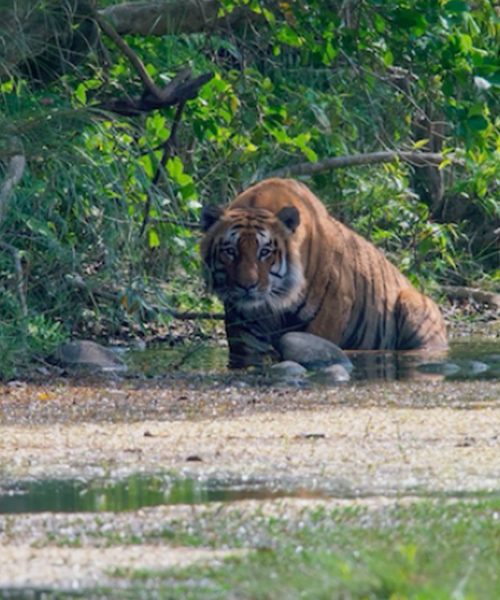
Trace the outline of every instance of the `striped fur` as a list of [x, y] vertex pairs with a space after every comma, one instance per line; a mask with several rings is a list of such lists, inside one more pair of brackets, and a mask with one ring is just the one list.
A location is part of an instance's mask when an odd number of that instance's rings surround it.
[[331, 340], [344, 349], [383, 350], [405, 350], [427, 348], [443, 348], [447, 346], [444, 320], [437, 305], [429, 298], [415, 289], [406, 277], [372, 244], [329, 215], [325, 207], [306, 186], [292, 180], [269, 179], [250, 188], [241, 194], [225, 209], [206, 207], [202, 215], [202, 226], [205, 232], [200, 249], [212, 289], [224, 301], [231, 367], [261, 364], [263, 355], [276, 353], [279, 338], [285, 331], [296, 330], [309, 332]]

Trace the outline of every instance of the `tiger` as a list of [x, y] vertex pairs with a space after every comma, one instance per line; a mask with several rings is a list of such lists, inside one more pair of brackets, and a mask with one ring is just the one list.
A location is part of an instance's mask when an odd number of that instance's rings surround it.
[[224, 304], [225, 326], [229, 349], [229, 368], [236, 368], [262, 365], [265, 357], [279, 358], [279, 340], [286, 331], [301, 331], [311, 333], [331, 341], [345, 350], [394, 350], [443, 349], [447, 347], [445, 322], [437, 304], [415, 288], [407, 278], [370, 242], [330, 215], [323, 204], [307, 186], [292, 179], [271, 178], [258, 183], [239, 194], [226, 208], [209, 204], [202, 208], [200, 252], [206, 278], [210, 288]]

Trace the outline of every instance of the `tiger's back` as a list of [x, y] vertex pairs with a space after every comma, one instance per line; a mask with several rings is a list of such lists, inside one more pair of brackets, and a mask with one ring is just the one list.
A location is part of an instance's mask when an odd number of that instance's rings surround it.
[[273, 353], [283, 332], [293, 330], [306, 331], [328, 339], [345, 349], [397, 349], [442, 348], [447, 346], [444, 321], [438, 307], [432, 300], [415, 289], [408, 280], [375, 246], [329, 215], [325, 207], [307, 187], [292, 180], [270, 179], [253, 186], [238, 196], [225, 210], [211, 208], [204, 210], [203, 223], [205, 234], [201, 244], [201, 254], [212, 280], [214, 290], [224, 302], [226, 314], [226, 327], [230, 348], [230, 366], [238, 366], [259, 363], [263, 354]]

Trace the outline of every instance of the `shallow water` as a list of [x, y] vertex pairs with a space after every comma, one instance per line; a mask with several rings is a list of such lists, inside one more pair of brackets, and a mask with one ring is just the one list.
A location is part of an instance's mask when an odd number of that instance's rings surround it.
[[[453, 341], [448, 351], [430, 352], [360, 352], [352, 351], [347, 353], [355, 366], [350, 378], [355, 381], [386, 380], [402, 380], [437, 376], [449, 379], [489, 379], [500, 378], [500, 339], [470, 337], [463, 340]], [[148, 377], [156, 377], [168, 374], [183, 374], [198, 375], [225, 376], [236, 372], [227, 370], [227, 348], [206, 343], [197, 343], [192, 345], [169, 348], [155, 347], [142, 352], [129, 353], [129, 362], [132, 374]]]
[[287, 496], [313, 496], [299, 490], [275, 489], [271, 486], [256, 482], [239, 483], [232, 481], [213, 480], [205, 482], [199, 482], [191, 478], [181, 479], [158, 476], [135, 475], [119, 481], [66, 479], [67, 480], [50, 479], [16, 482], [0, 488], [0, 514], [11, 514], [49, 512], [118, 512], [136, 510], [145, 507], [179, 504], [193, 504], [215, 502], [230, 502], [253, 499], [272, 499]]
[[[317, 493], [292, 487], [286, 488], [281, 481], [272, 486], [270, 481], [238, 481], [184, 479], [167, 474], [148, 476], [141, 474], [119, 480], [49, 479], [31, 480], [25, 479], [0, 486], [0, 514], [43, 512], [111, 512], [132, 511], [143, 507], [173, 504], [188, 504], [288, 497], [321, 497], [330, 496], [349, 497], [353, 490], [336, 488], [318, 490]], [[467, 338], [452, 343], [449, 350], [437, 353], [415, 352], [349, 352], [353, 365], [352, 382], [362, 382], [364, 389], [383, 381], [412, 379], [418, 387], [418, 380], [466, 380], [475, 381], [500, 379], [500, 340]], [[227, 349], [198, 343], [189, 347], [157, 348], [129, 354], [129, 362], [132, 366], [132, 373], [142, 377], [178, 376], [182, 381], [214, 381], [217, 388], [222, 384], [227, 387], [241, 388], [243, 398], [247, 387], [274, 384], [268, 374], [229, 372], [226, 367]], [[299, 384], [312, 390], [326, 384], [312, 378], [307, 378]]]

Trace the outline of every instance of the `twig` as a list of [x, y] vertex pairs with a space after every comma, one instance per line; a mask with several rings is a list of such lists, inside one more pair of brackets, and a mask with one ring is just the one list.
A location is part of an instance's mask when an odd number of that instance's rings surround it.
[[158, 223], [165, 223], [183, 227], [190, 230], [196, 231], [201, 229], [201, 223], [197, 222], [193, 222], [183, 221], [182, 220], [165, 217], [155, 217], [149, 219], [149, 222]]
[[439, 153], [402, 151], [381, 151], [379, 152], [367, 153], [363, 154], [332, 157], [315, 162], [302, 163], [282, 168], [268, 173], [265, 177], [284, 177], [294, 175], [311, 175], [333, 169], [364, 165], [392, 162], [399, 160], [405, 161], [417, 166], [440, 165], [444, 160], [448, 159], [454, 164], [463, 164], [459, 160], [454, 158], [452, 154], [444, 155]]

